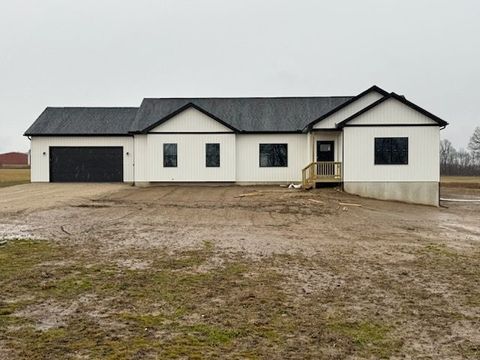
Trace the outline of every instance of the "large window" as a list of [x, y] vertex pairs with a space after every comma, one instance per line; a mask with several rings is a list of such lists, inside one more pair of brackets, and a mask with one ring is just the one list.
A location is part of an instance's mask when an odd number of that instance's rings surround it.
[[259, 151], [260, 155], [259, 157], [260, 167], [288, 167], [288, 144], [260, 144], [260, 148]]
[[386, 138], [375, 138], [375, 165], [399, 165], [408, 164], [408, 137], [388, 137]]
[[163, 145], [163, 166], [166, 167], [177, 167], [177, 144], [173, 143], [166, 143], [164, 144]]
[[207, 143], [206, 146], [206, 167], [220, 167], [220, 144], [218, 143]]

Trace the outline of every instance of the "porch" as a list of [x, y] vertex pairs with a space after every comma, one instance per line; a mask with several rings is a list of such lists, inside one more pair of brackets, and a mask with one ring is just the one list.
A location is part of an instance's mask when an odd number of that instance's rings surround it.
[[316, 183], [340, 183], [343, 179], [342, 169], [343, 147], [343, 132], [332, 129], [313, 129], [309, 135], [309, 155], [311, 162], [302, 169], [302, 184], [304, 189], [314, 188]]
[[302, 185], [304, 189], [309, 189], [315, 186], [316, 183], [338, 183], [342, 182], [342, 163], [333, 161], [319, 161], [315, 162], [312, 162], [302, 169]]

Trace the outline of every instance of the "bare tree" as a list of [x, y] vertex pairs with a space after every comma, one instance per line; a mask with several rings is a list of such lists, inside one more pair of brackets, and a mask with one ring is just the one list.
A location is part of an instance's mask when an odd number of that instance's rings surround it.
[[468, 146], [468, 150], [463, 149], [463, 148], [457, 151], [453, 146], [449, 140], [445, 139], [440, 142], [440, 170], [442, 175], [459, 176], [480, 176], [480, 127], [477, 127], [474, 132], [471, 138]]
[[445, 139], [440, 141], [440, 162], [442, 167], [444, 167], [448, 164], [450, 159], [451, 159], [452, 152], [456, 150], [453, 148], [451, 142], [447, 139]]
[[475, 164], [480, 165], [480, 127], [476, 127], [470, 139], [468, 147], [472, 154]]
[[462, 148], [457, 153], [457, 158], [458, 164], [459, 169], [463, 172], [467, 169], [472, 165], [472, 156], [469, 152]]

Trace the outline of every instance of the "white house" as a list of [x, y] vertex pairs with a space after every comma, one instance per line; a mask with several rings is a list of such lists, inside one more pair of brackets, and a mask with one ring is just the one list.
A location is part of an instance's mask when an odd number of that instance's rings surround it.
[[439, 133], [448, 123], [398, 95], [374, 86], [354, 97], [286, 97], [264, 98], [145, 98], [139, 108], [58, 108], [48, 107], [25, 133], [31, 140], [31, 182], [126, 182], [138, 184], [165, 182], [216, 182], [246, 184], [264, 184], [302, 182], [306, 189], [320, 182], [340, 183], [347, 192], [369, 197], [435, 205], [439, 203]]

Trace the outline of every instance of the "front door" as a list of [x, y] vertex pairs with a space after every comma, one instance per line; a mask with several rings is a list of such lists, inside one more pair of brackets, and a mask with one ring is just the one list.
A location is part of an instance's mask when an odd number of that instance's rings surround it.
[[334, 141], [317, 141], [317, 162], [334, 161]]

